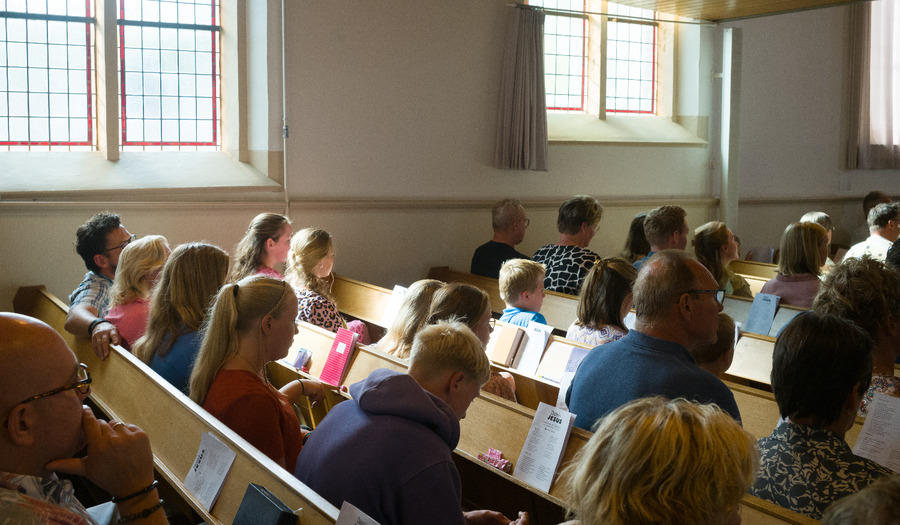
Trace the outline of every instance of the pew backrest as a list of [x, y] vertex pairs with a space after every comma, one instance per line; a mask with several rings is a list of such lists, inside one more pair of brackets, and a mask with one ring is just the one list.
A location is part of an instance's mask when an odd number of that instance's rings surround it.
[[[119, 347], [112, 347], [109, 357], [102, 362], [94, 353], [89, 339], [73, 336], [62, 329], [68, 307], [41, 287], [20, 288], [13, 305], [17, 312], [41, 319], [59, 332], [80, 361], [88, 365], [93, 378], [91, 398], [109, 417], [137, 425], [146, 431], [151, 440], [156, 470], [191, 506], [208, 523], [231, 523], [250, 482], [264, 486], [289, 507], [301, 510], [303, 524], [334, 524], [338, 514], [337, 509], [196, 404], [130, 353]], [[216, 504], [208, 512], [185, 487], [184, 480], [193, 463], [203, 431], [212, 434], [237, 454]]]
[[777, 273], [777, 265], [775, 264], [744, 260], [734, 260], [727, 266], [732, 272], [746, 276], [751, 276], [767, 280], [774, 278]]

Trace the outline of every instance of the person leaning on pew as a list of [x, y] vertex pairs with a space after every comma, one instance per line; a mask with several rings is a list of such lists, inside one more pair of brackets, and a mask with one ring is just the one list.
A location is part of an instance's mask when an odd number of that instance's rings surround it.
[[[148, 436], [138, 427], [120, 422], [100, 422], [82, 403], [90, 392], [91, 377], [86, 366], [77, 362], [74, 355], [60, 336], [46, 324], [30, 317], [0, 312], [0, 368], [4, 374], [0, 395], [0, 414], [4, 414], [3, 430], [0, 434], [0, 515], [5, 523], [55, 523], [73, 525], [94, 524], [88, 512], [74, 496], [70, 481], [60, 481], [54, 472], [81, 475], [112, 494], [119, 523], [167, 524], [154, 480], [153, 457]], [[72, 457], [86, 445], [88, 454], [79, 458]]]
[[[375, 370], [364, 380], [349, 387], [353, 399], [338, 404], [316, 428], [301, 452], [295, 474], [300, 480], [337, 507], [346, 500], [383, 525], [417, 524], [444, 525], [504, 525], [512, 523], [500, 513], [482, 510], [463, 513], [461, 509], [461, 481], [452, 456], [460, 437], [460, 421], [490, 375], [490, 364], [481, 344], [470, 328], [458, 321], [441, 321], [421, 329], [414, 341], [407, 374], [385, 369]], [[528, 525], [528, 513], [520, 513], [514, 524]]]

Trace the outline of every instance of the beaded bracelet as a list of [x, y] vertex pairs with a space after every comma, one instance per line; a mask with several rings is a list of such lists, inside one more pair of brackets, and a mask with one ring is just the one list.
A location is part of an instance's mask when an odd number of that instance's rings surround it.
[[95, 327], [99, 324], [107, 322], [109, 322], [107, 319], [103, 318], [96, 318], [90, 323], [88, 331], [88, 335], [89, 337], [93, 335], [93, 331]]
[[118, 503], [132, 499], [139, 496], [147, 493], [157, 488], [158, 484], [158, 480], [154, 480], [151, 484], [135, 492], [125, 496], [119, 497], [114, 497], [110, 499], [114, 503]]
[[119, 518], [117, 522], [120, 524], [148, 517], [149, 516], [161, 508], [164, 504], [164, 500], [160, 499], [155, 505], [137, 513]]

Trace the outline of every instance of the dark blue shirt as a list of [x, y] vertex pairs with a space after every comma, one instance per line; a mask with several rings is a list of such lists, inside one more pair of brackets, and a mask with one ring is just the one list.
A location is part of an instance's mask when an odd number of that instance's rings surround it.
[[703, 403], [714, 403], [740, 422], [740, 414], [732, 393], [724, 383], [712, 374], [697, 366], [689, 351], [679, 344], [647, 335], [632, 329], [621, 339], [593, 348], [584, 359], [576, 372], [566, 397], [566, 401], [570, 411], [576, 414], [575, 426], [591, 431], [596, 420], [634, 399], [658, 395], [671, 399], [681, 397]]

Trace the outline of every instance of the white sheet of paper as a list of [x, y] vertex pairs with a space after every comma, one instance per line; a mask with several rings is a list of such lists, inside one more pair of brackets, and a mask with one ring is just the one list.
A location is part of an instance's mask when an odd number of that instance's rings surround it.
[[757, 293], [754, 297], [745, 325], [744, 331], [762, 335], [769, 335], [775, 316], [780, 298], [780, 296], [771, 294]]
[[880, 393], [876, 393], [869, 405], [865, 422], [853, 450], [855, 454], [871, 460], [896, 472], [900, 472], [900, 399]]
[[382, 315], [380, 322], [380, 326], [388, 327], [392, 326], [395, 318], [404, 300], [408, 290], [407, 288], [396, 284], [393, 289], [388, 303], [384, 309]]
[[556, 407], [563, 410], [569, 410], [565, 400], [566, 394], [571, 384], [575, 374], [582, 361], [590, 350], [585, 348], [577, 347], [573, 347], [561, 377], [558, 397]]
[[540, 403], [512, 476], [548, 493], [560, 463], [575, 420], [575, 415], [571, 413], [546, 404]]
[[378, 522], [345, 500], [341, 506], [338, 518], [334, 525], [380, 525]]
[[530, 321], [528, 325], [525, 329], [527, 341], [523, 347], [517, 353], [511, 366], [523, 374], [531, 376], [535, 376], [544, 351], [553, 329], [551, 326], [533, 321]]
[[194, 461], [185, 479], [185, 486], [207, 510], [211, 510], [221, 491], [228, 473], [237, 455], [217, 438], [208, 432], [203, 432], [200, 445]]

